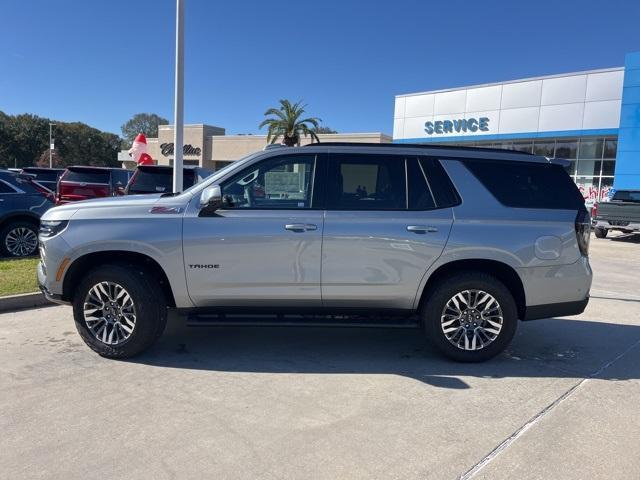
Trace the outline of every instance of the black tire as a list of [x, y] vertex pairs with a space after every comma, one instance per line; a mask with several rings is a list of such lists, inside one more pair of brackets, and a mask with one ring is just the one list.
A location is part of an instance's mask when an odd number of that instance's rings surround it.
[[[36, 254], [38, 250], [38, 244], [37, 240], [38, 232], [38, 226], [32, 222], [21, 220], [11, 222], [2, 229], [0, 233], [0, 253], [6, 257], [18, 258], [30, 256]], [[10, 233], [19, 230], [23, 230], [25, 229], [32, 233], [31, 234], [35, 235], [35, 246], [27, 252], [21, 254], [16, 251], [12, 251], [7, 244]]]
[[[437, 350], [450, 359], [461, 362], [480, 362], [485, 361], [501, 353], [510, 343], [515, 333], [517, 326], [517, 310], [515, 300], [510, 292], [501, 281], [491, 275], [480, 272], [454, 273], [430, 290], [421, 310], [421, 316], [427, 339]], [[466, 350], [455, 345], [447, 339], [441, 325], [441, 318], [447, 302], [458, 293], [468, 290], [480, 290], [493, 296], [502, 310], [502, 326], [494, 340], [482, 348], [475, 350]]]
[[596, 238], [604, 238], [606, 237], [608, 233], [608, 229], [600, 227], [596, 227], [594, 230], [594, 231]]
[[[134, 265], [118, 265], [103, 265], [91, 271], [81, 280], [74, 297], [73, 304], [73, 310], [76, 327], [82, 339], [90, 348], [103, 357], [118, 359], [128, 358], [139, 354], [151, 347], [163, 333], [167, 320], [167, 304], [160, 285], [153, 275], [142, 268]], [[96, 337], [89, 327], [84, 317], [84, 302], [89, 290], [101, 282], [110, 282], [122, 286], [130, 296], [135, 307], [135, 326], [127, 339], [115, 345], [106, 343]]]

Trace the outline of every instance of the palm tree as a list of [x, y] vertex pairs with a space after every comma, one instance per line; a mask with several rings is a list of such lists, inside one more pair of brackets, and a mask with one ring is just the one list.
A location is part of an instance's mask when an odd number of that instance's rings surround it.
[[272, 144], [276, 142], [279, 137], [283, 137], [283, 143], [288, 146], [295, 146], [300, 144], [300, 135], [311, 136], [312, 140], [319, 142], [318, 136], [311, 128], [318, 128], [321, 120], [315, 117], [300, 119], [305, 111], [306, 105], [301, 105], [301, 101], [294, 104], [283, 98], [280, 102], [280, 108], [270, 108], [265, 112], [265, 116], [272, 115], [273, 117], [267, 118], [260, 124], [259, 129], [268, 125], [267, 142]]

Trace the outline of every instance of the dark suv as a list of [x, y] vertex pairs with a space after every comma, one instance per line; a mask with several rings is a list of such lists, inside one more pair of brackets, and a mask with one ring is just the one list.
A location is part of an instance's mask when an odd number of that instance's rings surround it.
[[61, 168], [30, 167], [22, 168], [22, 173], [26, 173], [33, 176], [36, 182], [50, 190], [50, 191], [55, 193], [57, 188], [57, 183], [61, 175], [64, 173], [65, 169]]
[[38, 224], [41, 215], [53, 205], [53, 201], [42, 188], [35, 184], [31, 176], [4, 170], [0, 170], [0, 252], [3, 256], [18, 257], [28, 256], [36, 253], [38, 245]]
[[[141, 165], [136, 168], [125, 189], [125, 195], [157, 193], [166, 193], [172, 191], [173, 170], [173, 166]], [[186, 189], [200, 182], [213, 173], [212, 171], [199, 167], [188, 166], [183, 168], [183, 188]]]
[[115, 196], [123, 193], [129, 179], [132, 173], [130, 170], [119, 168], [96, 167], [88, 166], [72, 166], [67, 168], [58, 181], [56, 200], [56, 205], [77, 201], [103, 197]]

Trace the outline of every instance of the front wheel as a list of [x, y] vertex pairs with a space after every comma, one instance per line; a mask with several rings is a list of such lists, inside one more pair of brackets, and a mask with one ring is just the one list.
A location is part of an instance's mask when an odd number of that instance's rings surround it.
[[608, 229], [600, 227], [596, 227], [594, 230], [594, 231], [596, 238], [604, 238], [606, 237], [608, 233]]
[[85, 343], [93, 350], [102, 356], [109, 358], [128, 358], [145, 351], [159, 338], [165, 328], [167, 316], [167, 306], [159, 284], [146, 270], [134, 265], [104, 265], [88, 273], [81, 281], [73, 301], [74, 318], [77, 330]]
[[502, 352], [510, 343], [515, 333], [517, 325], [517, 309], [513, 296], [503, 283], [493, 276], [479, 272], [454, 274], [431, 290], [421, 312], [423, 324], [428, 340], [440, 352], [451, 359], [462, 362], [478, 362], [487, 360]]

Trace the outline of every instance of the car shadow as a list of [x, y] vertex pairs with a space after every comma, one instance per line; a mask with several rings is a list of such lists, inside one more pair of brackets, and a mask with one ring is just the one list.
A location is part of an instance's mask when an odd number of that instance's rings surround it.
[[[640, 341], [640, 326], [614, 324], [595, 321], [564, 319], [549, 319], [522, 323], [511, 345], [504, 353], [486, 363], [466, 364], [446, 360], [425, 343], [421, 331], [414, 329], [370, 328], [268, 327], [186, 327], [174, 323], [152, 350], [128, 361], [161, 367], [229, 372], [254, 372], [278, 374], [389, 374], [405, 376], [436, 387], [452, 389], [470, 388], [464, 377], [504, 378], [522, 377], [584, 378], [593, 375], [631, 346]], [[631, 367], [620, 369], [604, 369], [596, 377], [611, 380], [640, 378], [640, 368]]]

